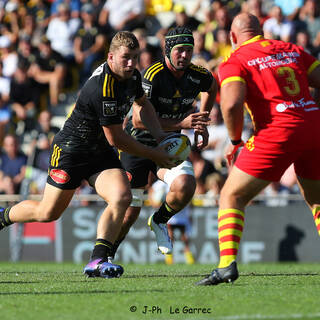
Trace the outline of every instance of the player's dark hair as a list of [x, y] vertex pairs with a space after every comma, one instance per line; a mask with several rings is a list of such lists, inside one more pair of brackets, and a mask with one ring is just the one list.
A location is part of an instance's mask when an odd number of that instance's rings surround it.
[[189, 45], [193, 47], [194, 45], [194, 40], [192, 32], [189, 28], [183, 27], [178, 27], [170, 29], [165, 37], [165, 54], [171, 63], [172, 65], [171, 58], [171, 53], [172, 49], [178, 45]]
[[126, 47], [132, 50], [138, 49], [139, 47], [139, 43], [137, 39], [134, 34], [128, 31], [120, 31], [119, 33], [118, 31], [112, 39], [109, 50], [111, 52], [113, 52], [120, 48], [122, 46]]

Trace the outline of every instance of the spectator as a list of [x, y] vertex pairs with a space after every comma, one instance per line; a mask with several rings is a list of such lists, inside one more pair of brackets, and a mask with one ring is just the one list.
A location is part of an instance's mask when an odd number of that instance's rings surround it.
[[31, 38], [31, 42], [33, 46], [37, 46], [40, 42], [42, 34], [43, 35], [44, 35], [50, 20], [50, 10], [49, 6], [47, 2], [43, 0], [34, 0], [28, 2], [28, 13], [32, 16], [35, 23]]
[[197, 19], [187, 14], [186, 9], [182, 4], [178, 3], [174, 5], [173, 10], [175, 14], [175, 19], [173, 23], [171, 24], [166, 28], [162, 28], [157, 32], [157, 36], [162, 44], [163, 40], [164, 42], [164, 38], [168, 31], [173, 28], [180, 27], [184, 27], [190, 29], [191, 31], [195, 31], [198, 27], [200, 23]]
[[34, 62], [35, 62], [37, 53], [37, 49], [31, 45], [31, 37], [27, 34], [21, 34], [19, 38], [17, 51], [18, 55], [18, 63], [21, 64], [21, 63], [28, 67]]
[[0, 191], [6, 194], [14, 194], [19, 192], [20, 187], [21, 183], [24, 178], [27, 159], [26, 155], [22, 153], [19, 149], [18, 139], [15, 135], [9, 134], [4, 137], [3, 150], [5, 151], [0, 156]]
[[10, 87], [10, 79], [9, 79], [3, 75], [3, 64], [1, 60], [0, 61], [0, 92], [2, 99], [3, 102], [6, 103], [9, 101]]
[[306, 31], [299, 31], [296, 35], [296, 39], [295, 43], [299, 46], [303, 47], [305, 51], [312, 55], [315, 55], [316, 51], [315, 53], [316, 50], [312, 45], [310, 41], [310, 37], [308, 32]]
[[225, 166], [224, 153], [225, 148], [229, 142], [228, 134], [226, 126], [224, 124], [220, 108], [214, 106], [210, 114], [211, 123], [208, 127], [209, 137], [209, 141], [207, 147], [202, 152], [203, 158], [209, 161], [215, 165], [215, 167], [221, 170], [221, 168]]
[[42, 110], [44, 111], [41, 111], [38, 117], [38, 121], [35, 127], [35, 129], [37, 133], [38, 136], [45, 135], [49, 140], [51, 144], [51, 142], [55, 134], [58, 133], [59, 129], [59, 128], [52, 125], [51, 122], [52, 117], [51, 113], [47, 110]]
[[18, 57], [17, 53], [13, 50], [13, 46], [11, 40], [6, 35], [2, 35], [1, 37], [0, 35], [0, 56], [2, 61], [3, 67], [2, 72], [5, 77], [11, 78], [16, 70], [18, 61]]
[[99, 16], [99, 24], [110, 30], [110, 27], [113, 33], [120, 30], [132, 31], [137, 28], [144, 27], [145, 10], [144, 1], [142, 0], [127, 0], [119, 5], [119, 0], [107, 0], [104, 5], [102, 10]]
[[314, 0], [306, 0], [304, 6], [301, 8], [299, 16], [300, 20], [305, 23], [307, 32], [308, 32], [310, 36], [310, 40], [313, 45], [318, 33], [320, 29], [319, 4]]
[[208, 61], [211, 59], [211, 55], [209, 51], [205, 49], [205, 38], [204, 34], [197, 30], [193, 32], [194, 40], [194, 48], [193, 55], [192, 59], [205, 59], [203, 60]]
[[80, 14], [81, 2], [80, 0], [54, 0], [52, 1], [51, 10], [51, 17], [55, 17], [59, 16], [59, 8], [60, 4], [66, 4], [70, 9], [71, 18], [75, 19], [79, 18]]
[[96, 66], [104, 58], [105, 52], [104, 52], [106, 41], [106, 37], [102, 32], [101, 27], [94, 22], [94, 17], [93, 13], [94, 7], [89, 3], [82, 5], [81, 12], [81, 16], [82, 22], [78, 30], [74, 40], [74, 49], [75, 59], [78, 64], [81, 64], [80, 79], [80, 85], [82, 85], [85, 81], [91, 74], [95, 65]]
[[22, 124], [21, 132], [19, 132], [19, 135], [26, 131], [30, 131], [35, 126], [34, 119], [37, 111], [39, 100], [39, 94], [38, 90], [30, 79], [27, 74], [27, 66], [20, 62], [14, 74], [11, 82], [10, 91], [10, 97], [11, 107], [16, 116], [16, 122], [21, 125]]
[[280, 7], [283, 14], [289, 21], [293, 21], [298, 17], [300, 9], [303, 6], [304, 0], [274, 0], [275, 5]]
[[67, 72], [65, 61], [62, 56], [51, 48], [50, 42], [46, 36], [43, 36], [39, 45], [39, 53], [37, 54], [35, 62], [30, 67], [28, 72], [30, 77], [32, 77], [39, 85], [42, 90], [47, 88], [49, 89], [50, 105], [53, 106], [57, 106], [59, 101], [59, 92], [60, 94], [64, 85], [64, 78]]
[[214, 18], [215, 16], [216, 26], [212, 31], [213, 35], [214, 41], [217, 41], [218, 35], [219, 30], [224, 30], [229, 33], [231, 24], [231, 20], [227, 9], [226, 7], [220, 7], [215, 13]]
[[205, 180], [206, 196], [207, 202], [204, 203], [207, 205], [214, 206], [218, 206], [218, 204], [219, 196], [225, 181], [225, 176], [223, 175], [219, 172], [215, 172], [208, 175]]
[[50, 40], [53, 51], [54, 50], [60, 54], [69, 62], [73, 62], [74, 60], [73, 40], [76, 33], [78, 29], [80, 24], [80, 20], [75, 18], [70, 18], [70, 10], [67, 4], [62, 3], [58, 5], [58, 15], [50, 20], [46, 34], [47, 38]]
[[216, 62], [217, 66], [221, 62], [226, 58], [230, 56], [232, 49], [229, 37], [229, 33], [224, 29], [221, 29], [217, 31], [215, 41], [213, 44], [211, 51], [213, 58]]
[[263, 29], [265, 38], [270, 39], [283, 40], [281, 41], [289, 42], [294, 34], [294, 26], [292, 22], [287, 19], [286, 18], [282, 13], [281, 8], [278, 6], [273, 6], [270, 12], [270, 18], [266, 20], [263, 26]]
[[194, 145], [193, 145], [191, 149], [190, 156], [189, 156], [193, 166], [196, 182], [196, 187], [195, 194], [205, 194], [206, 192], [205, 181], [207, 176], [212, 173], [217, 171], [216, 170], [213, 164], [209, 161], [203, 158], [200, 150]]
[[8, 103], [9, 99], [10, 91], [10, 80], [2, 75], [2, 62], [0, 59], [0, 144], [2, 144], [3, 140], [6, 130], [7, 125], [8, 125], [11, 118], [11, 110]]
[[245, 3], [247, 4], [247, 8], [246, 8], [248, 13], [255, 15], [258, 19], [260, 23], [261, 27], [263, 27], [264, 23], [269, 17], [263, 13], [262, 8], [262, 0], [247, 0]]

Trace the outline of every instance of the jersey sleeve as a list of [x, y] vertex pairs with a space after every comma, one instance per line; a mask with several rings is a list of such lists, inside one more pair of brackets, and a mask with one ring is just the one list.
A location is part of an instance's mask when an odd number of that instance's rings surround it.
[[235, 59], [233, 59], [229, 58], [229, 59], [221, 64], [218, 71], [218, 75], [221, 88], [224, 84], [231, 82], [237, 81], [241, 82], [246, 83], [246, 73], [244, 69], [241, 66], [240, 62], [239, 62]]
[[316, 59], [316, 58], [305, 51], [301, 48], [298, 49], [300, 49], [301, 59], [304, 66], [307, 71], [307, 74], [311, 73], [319, 64], [320, 66], [320, 61]]
[[205, 92], [209, 91], [209, 90], [211, 86], [213, 81], [216, 81], [213, 79], [213, 75], [207, 70], [207, 71], [206, 75], [205, 73], [203, 79], [201, 81], [201, 92]]
[[143, 86], [141, 75], [139, 71], [137, 70], [135, 70], [134, 76], [136, 76], [137, 85], [136, 98], [137, 99], [141, 98], [145, 93]]

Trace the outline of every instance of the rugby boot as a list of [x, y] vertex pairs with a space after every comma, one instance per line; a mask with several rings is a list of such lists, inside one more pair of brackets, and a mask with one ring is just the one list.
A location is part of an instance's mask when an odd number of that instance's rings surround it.
[[87, 275], [89, 277], [94, 277], [113, 278], [117, 278], [121, 276], [123, 274], [124, 270], [122, 266], [111, 263], [110, 263], [105, 259], [100, 258], [90, 261], [85, 267], [83, 273]]
[[153, 215], [151, 215], [148, 220], [148, 225], [152, 231], [154, 231], [156, 238], [158, 249], [162, 254], [171, 254], [173, 249], [172, 243], [170, 238], [168, 234], [167, 225], [163, 223], [156, 223], [153, 219]]
[[232, 283], [237, 279], [239, 275], [238, 273], [236, 261], [233, 261], [228, 267], [222, 268], [218, 268], [214, 269], [210, 275], [203, 279], [197, 282], [196, 281], [196, 285], [217, 285], [221, 283]]

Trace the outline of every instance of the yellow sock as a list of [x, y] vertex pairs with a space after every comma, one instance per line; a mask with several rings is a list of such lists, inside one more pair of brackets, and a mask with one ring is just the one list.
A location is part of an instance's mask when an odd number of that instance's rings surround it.
[[218, 222], [219, 242], [220, 256], [220, 260], [218, 268], [224, 268], [230, 265], [232, 261], [236, 260], [238, 250], [243, 230], [244, 222], [244, 212], [240, 210], [236, 209], [226, 209], [218, 211]]
[[165, 254], [165, 263], [168, 265], [172, 265], [173, 263], [173, 255], [171, 254]]
[[320, 234], [320, 206], [316, 206], [318, 207], [315, 207], [312, 211], [316, 227], [318, 231], [319, 236]]
[[194, 258], [191, 251], [187, 251], [183, 254], [185, 255], [186, 264], [194, 264], [195, 260], [194, 262]]

